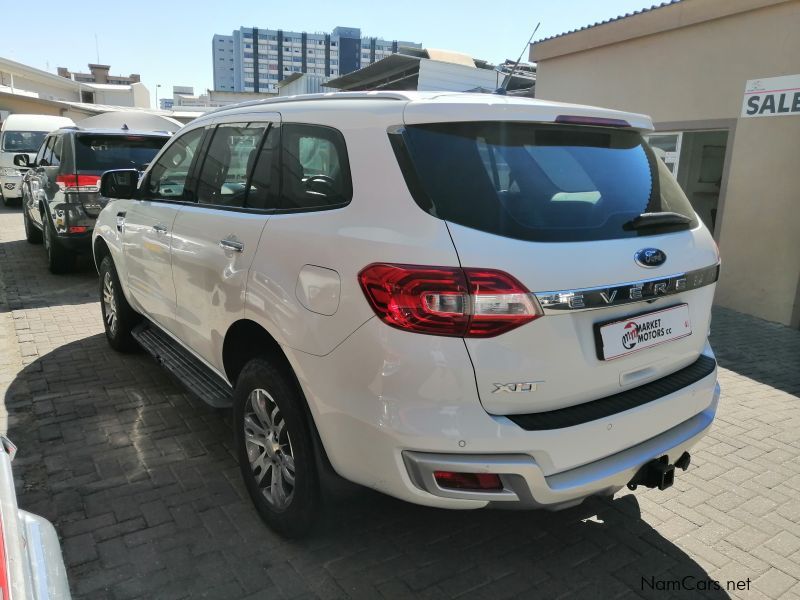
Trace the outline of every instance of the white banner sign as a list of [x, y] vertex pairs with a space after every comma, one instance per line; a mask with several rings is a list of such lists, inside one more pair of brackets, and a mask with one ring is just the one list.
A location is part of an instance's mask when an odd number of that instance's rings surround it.
[[759, 117], [789, 115], [800, 115], [800, 75], [785, 76], [751, 80], [747, 81], [744, 96], [741, 117]]

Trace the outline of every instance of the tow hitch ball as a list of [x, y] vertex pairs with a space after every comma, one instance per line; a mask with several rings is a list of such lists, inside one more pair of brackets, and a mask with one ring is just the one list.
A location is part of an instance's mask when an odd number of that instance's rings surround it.
[[668, 464], [668, 457], [664, 456], [653, 460], [642, 466], [633, 478], [627, 485], [628, 489], [635, 490], [640, 485], [650, 488], [657, 488], [662, 491], [672, 486], [674, 482], [675, 472], [676, 466], [686, 472], [690, 464], [691, 458], [688, 452], [684, 452], [673, 465]]

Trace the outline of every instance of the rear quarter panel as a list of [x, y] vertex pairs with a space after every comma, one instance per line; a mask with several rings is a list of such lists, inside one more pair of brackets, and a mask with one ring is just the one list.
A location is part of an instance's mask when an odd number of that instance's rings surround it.
[[[313, 355], [326, 355], [374, 315], [361, 290], [357, 275], [362, 268], [373, 262], [389, 262], [436, 265], [458, 265], [458, 259], [444, 222], [427, 214], [416, 205], [409, 193], [388, 138], [387, 127], [401, 122], [402, 102], [388, 101], [381, 104], [357, 104], [364, 109], [282, 111], [283, 123], [312, 123], [330, 126], [342, 132], [346, 143], [353, 184], [353, 199], [346, 207], [332, 210], [272, 215], [265, 228], [247, 282], [246, 317], [261, 323], [282, 344]], [[299, 274], [306, 264], [333, 270], [338, 273], [341, 283], [338, 307], [333, 314], [327, 315], [310, 311], [299, 302], [296, 292]]]

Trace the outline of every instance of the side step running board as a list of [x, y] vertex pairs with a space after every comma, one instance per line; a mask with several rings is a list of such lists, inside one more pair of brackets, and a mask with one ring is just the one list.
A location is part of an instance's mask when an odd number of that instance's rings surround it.
[[152, 355], [161, 365], [185, 386], [188, 391], [211, 406], [217, 408], [226, 408], [232, 406], [232, 397], [233, 391], [230, 385], [159, 328], [145, 319], [141, 324], [134, 328], [132, 335], [145, 351]]

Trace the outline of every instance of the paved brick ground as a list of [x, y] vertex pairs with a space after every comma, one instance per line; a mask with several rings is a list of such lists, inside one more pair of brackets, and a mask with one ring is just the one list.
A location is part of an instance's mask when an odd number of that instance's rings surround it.
[[[613, 501], [590, 500], [580, 507], [559, 513], [483, 511], [450, 512], [411, 506], [360, 488], [336, 499], [317, 536], [300, 544], [281, 541], [260, 524], [245, 494], [231, 450], [228, 416], [189, 399], [146, 355], [121, 356], [109, 350], [103, 337], [94, 271], [87, 263], [74, 275], [57, 277], [46, 273], [43, 249], [23, 241], [20, 211], [0, 209], [0, 398], [5, 398], [10, 436], [21, 448], [14, 466], [20, 505], [52, 520], [60, 534], [74, 594], [86, 598], [415, 598], [696, 597], [695, 592], [650, 591], [642, 580], [751, 580], [750, 590], [735, 593], [750, 598], [798, 598], [800, 590], [800, 332], [724, 310], [714, 312], [713, 337], [722, 368], [723, 399], [715, 428], [694, 453], [694, 463], [670, 491], [621, 492]], [[709, 590], [706, 597], [727, 598], [726, 591]]]

